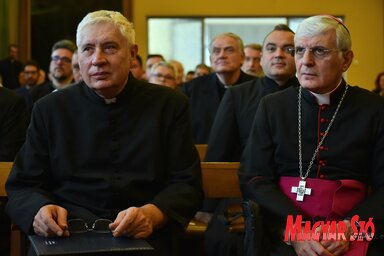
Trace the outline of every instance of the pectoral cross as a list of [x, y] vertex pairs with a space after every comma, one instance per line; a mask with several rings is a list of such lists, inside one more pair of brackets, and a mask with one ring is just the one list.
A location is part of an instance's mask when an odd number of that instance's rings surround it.
[[299, 185], [298, 187], [292, 186], [291, 193], [297, 193], [296, 201], [303, 201], [304, 199], [304, 195], [310, 195], [311, 193], [311, 188], [306, 188], [306, 182], [305, 180], [301, 180], [299, 181]]

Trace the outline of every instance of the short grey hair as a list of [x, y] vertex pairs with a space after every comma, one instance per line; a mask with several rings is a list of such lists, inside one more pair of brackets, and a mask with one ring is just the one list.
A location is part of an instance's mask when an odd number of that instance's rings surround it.
[[127, 40], [129, 46], [135, 45], [135, 32], [133, 24], [126, 19], [120, 12], [114, 11], [102, 10], [97, 11], [93, 12], [87, 14], [78, 25], [77, 29], [76, 38], [76, 42], [78, 47], [80, 42], [81, 33], [84, 27], [88, 25], [102, 23], [111, 23], [115, 25], [119, 29], [121, 33]]
[[316, 16], [312, 16], [306, 19], [299, 24], [294, 38], [295, 44], [299, 38], [304, 37], [310, 37], [315, 36], [330, 30], [335, 30], [336, 34], [336, 44], [338, 49], [345, 51], [351, 49], [352, 45], [351, 37], [349, 32], [346, 26], [338, 19], [332, 16], [328, 15], [318, 15]]
[[178, 75], [178, 72], [176, 68], [171, 64], [169, 62], [163, 61], [161, 61], [156, 63], [151, 67], [150, 74], [152, 75], [156, 74], [155, 72], [158, 67], [162, 66], [168, 68], [172, 70], [175, 77], [175, 79]]
[[243, 56], [244, 54], [244, 45], [243, 40], [239, 36], [235, 34], [230, 32], [225, 32], [227, 33], [223, 33], [219, 34], [212, 38], [209, 45], [209, 52], [212, 53], [213, 44], [215, 40], [221, 37], [228, 37], [232, 38], [236, 40], [239, 47], [240, 52]]
[[72, 52], [73, 53], [78, 49], [73, 41], [64, 39], [65, 40], [60, 40], [54, 43], [53, 47], [52, 48], [52, 52], [58, 49], [66, 49]]

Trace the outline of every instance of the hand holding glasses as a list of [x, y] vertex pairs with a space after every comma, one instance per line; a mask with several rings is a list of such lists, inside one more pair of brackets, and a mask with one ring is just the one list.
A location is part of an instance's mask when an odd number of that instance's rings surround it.
[[109, 226], [112, 222], [111, 220], [105, 219], [97, 219], [89, 228], [89, 225], [82, 219], [71, 219], [69, 220], [68, 221], [68, 232], [76, 234], [89, 232], [102, 233], [111, 233]]

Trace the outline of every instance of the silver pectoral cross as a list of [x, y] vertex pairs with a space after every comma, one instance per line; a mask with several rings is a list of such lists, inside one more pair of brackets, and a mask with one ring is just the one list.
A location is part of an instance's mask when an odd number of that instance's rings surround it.
[[311, 188], [306, 188], [306, 182], [305, 180], [301, 180], [299, 181], [299, 185], [298, 187], [292, 186], [291, 191], [291, 193], [297, 193], [296, 201], [303, 201], [304, 199], [304, 195], [310, 195], [311, 193]]

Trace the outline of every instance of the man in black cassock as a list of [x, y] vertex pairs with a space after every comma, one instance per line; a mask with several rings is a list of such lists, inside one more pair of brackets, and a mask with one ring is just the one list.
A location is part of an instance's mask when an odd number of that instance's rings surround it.
[[[0, 162], [12, 162], [16, 154], [24, 142], [27, 122], [27, 108], [24, 99], [9, 89], [0, 86]], [[9, 219], [4, 212], [6, 200], [4, 198], [0, 198], [0, 235], [2, 238], [0, 241], [0, 255], [5, 255], [9, 254], [10, 228], [11, 224]]]
[[[270, 247], [265, 243], [260, 246], [267, 250], [267, 255], [365, 255], [365, 251], [356, 251], [355, 244], [364, 250], [366, 242], [357, 242], [326, 240], [292, 241], [282, 241], [288, 215], [302, 215], [304, 219], [310, 221], [328, 220], [345, 221], [347, 228], [347, 233], [351, 232], [350, 218], [357, 214], [361, 220], [367, 221], [373, 217], [377, 235], [383, 234], [384, 188], [384, 99], [364, 89], [347, 84], [342, 75], [352, 63], [351, 38], [348, 30], [340, 20], [327, 15], [309, 17], [299, 25], [295, 37], [295, 56], [297, 75], [301, 86], [291, 88], [265, 97], [261, 100], [250, 136], [241, 161], [240, 176], [244, 198], [256, 201], [261, 207], [263, 213], [265, 233], [269, 237]], [[381, 255], [384, 251], [380, 239], [370, 242], [367, 255]], [[369, 185], [372, 191], [368, 196], [365, 191]], [[325, 192], [329, 193], [328, 197], [318, 196]], [[305, 189], [311, 189], [310, 193], [303, 193]], [[312, 200], [316, 202], [308, 207]], [[328, 205], [315, 209], [319, 205]], [[304, 186], [298, 189], [299, 183]]]
[[[261, 59], [261, 63], [265, 76], [261, 78], [246, 82], [227, 90], [221, 102], [212, 127], [209, 139], [207, 152], [205, 160], [209, 162], [238, 162], [245, 146], [258, 105], [262, 97], [268, 94], [283, 90], [290, 86], [299, 84], [295, 75], [295, 66], [293, 54], [294, 48], [294, 33], [286, 24], [281, 24], [276, 26], [265, 38], [263, 43]], [[225, 213], [227, 209], [227, 200], [222, 200], [218, 206], [205, 234], [207, 253], [209, 255], [244, 255], [243, 248], [243, 233], [228, 233], [228, 227], [216, 217]], [[230, 204], [236, 203], [239, 204], [239, 200], [231, 200]], [[199, 212], [196, 216], [203, 216], [206, 214]]]
[[120, 13], [111, 11], [98, 11], [89, 14], [79, 23], [77, 31], [77, 43], [79, 50], [79, 63], [83, 81], [76, 85], [45, 96], [35, 104], [26, 141], [16, 159], [6, 186], [9, 197], [7, 211], [15, 223], [26, 233], [49, 237], [54, 236], [69, 236], [67, 220], [80, 218], [89, 224], [100, 218], [111, 220], [110, 229], [114, 237], [127, 236], [133, 238], [146, 238], [155, 243], [156, 255], [169, 255], [170, 230], [183, 229], [200, 206], [202, 197], [199, 158], [192, 139], [188, 101], [185, 96], [171, 89], [137, 80], [128, 72], [137, 52], [132, 24]]
[[191, 106], [192, 127], [194, 139], [196, 144], [207, 144], [211, 128], [218, 108], [221, 100], [227, 88], [255, 79], [256, 77], [244, 73], [241, 68], [244, 58], [243, 42], [241, 38], [235, 34], [231, 33], [223, 33], [214, 37], [211, 41], [209, 47], [211, 65], [214, 72], [210, 74], [192, 80], [184, 84], [181, 89], [189, 99]]

